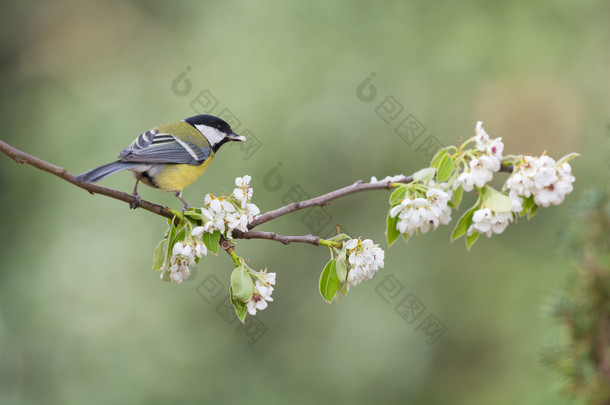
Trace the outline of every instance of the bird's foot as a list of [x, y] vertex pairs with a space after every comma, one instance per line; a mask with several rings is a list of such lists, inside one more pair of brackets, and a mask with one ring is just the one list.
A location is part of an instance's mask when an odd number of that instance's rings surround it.
[[139, 194], [134, 192], [132, 195], [134, 196], [135, 200], [135, 201], [130, 202], [129, 206], [130, 208], [131, 209], [135, 209], [140, 207], [141, 203], [141, 197]]
[[182, 198], [182, 194], [181, 191], [175, 191], [174, 194], [183, 204], [184, 206], [182, 210], [182, 214], [184, 215], [185, 211], [187, 211], [191, 208], [189, 204]]

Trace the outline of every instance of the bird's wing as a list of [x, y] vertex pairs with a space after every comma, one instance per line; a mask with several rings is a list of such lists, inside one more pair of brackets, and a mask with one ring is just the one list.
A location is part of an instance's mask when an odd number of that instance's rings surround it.
[[117, 157], [123, 162], [146, 163], [160, 163], [181, 164], [198, 165], [202, 163], [210, 156], [211, 150], [209, 146], [199, 147], [189, 142], [183, 141], [170, 134], [157, 131], [153, 129], [143, 133], [130, 145], [121, 152]]

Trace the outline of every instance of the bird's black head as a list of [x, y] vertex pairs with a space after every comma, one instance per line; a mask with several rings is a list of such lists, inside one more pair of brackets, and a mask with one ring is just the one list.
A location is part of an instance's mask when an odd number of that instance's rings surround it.
[[198, 115], [184, 119], [183, 121], [191, 125], [201, 132], [211, 145], [215, 153], [221, 145], [230, 141], [238, 141], [242, 142], [246, 141], [246, 137], [235, 134], [228, 123], [217, 117], [210, 115]]

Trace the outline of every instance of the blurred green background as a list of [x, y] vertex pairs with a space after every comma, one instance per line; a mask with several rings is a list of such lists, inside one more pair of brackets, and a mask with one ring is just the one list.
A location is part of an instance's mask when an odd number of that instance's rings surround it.
[[[6, 2], [0, 15], [2, 141], [77, 173], [107, 162], [143, 130], [195, 114], [192, 104], [205, 90], [218, 102], [212, 113], [231, 113], [239, 122], [237, 133], [251, 132], [254, 147], [225, 146], [203, 177], [184, 193], [192, 205], [208, 193], [231, 189], [234, 177], [251, 174], [255, 201], [264, 211], [277, 207], [295, 191], [314, 196], [374, 175], [408, 174], [425, 166], [427, 158], [418, 146], [432, 135], [445, 146], [472, 135], [477, 120], [483, 120], [488, 133], [505, 141], [505, 153], [547, 153], [556, 158], [576, 150], [584, 155], [573, 162], [575, 190], [562, 206], [543, 209], [532, 221], [511, 225], [504, 234], [481, 239], [468, 254], [462, 241], [449, 245], [450, 226], [387, 250], [385, 269], [331, 306], [317, 292], [318, 275], [328, 258], [326, 249], [303, 245], [284, 246], [266, 241], [240, 241], [238, 251], [255, 268], [266, 268], [279, 274], [273, 303], [256, 317], [262, 323], [241, 329], [220, 311], [228, 287], [231, 262], [226, 255], [205, 258], [190, 280], [180, 285], [162, 283], [150, 269], [153, 249], [165, 230], [165, 220], [115, 200], [91, 195], [57, 178], [0, 156], [0, 208], [2, 213], [0, 269], [0, 404], [314, 403], [521, 404], [568, 404], [556, 389], [559, 377], [538, 362], [541, 345], [562, 340], [561, 329], [544, 315], [545, 302], [565, 281], [571, 256], [557, 247], [578, 197], [588, 186], [610, 182], [610, 130], [610, 3], [603, 1], [416, 2], [412, 1], [208, 2], [123, 0], [99, 1]], [[388, 194], [373, 191], [339, 200], [322, 210], [329, 221], [318, 233], [328, 236], [338, 224], [353, 236], [362, 235], [383, 244]], [[411, 113], [426, 127], [424, 133], [410, 145], [394, 132], [395, 124]], [[288, 234], [309, 233], [302, 212], [260, 227]], [[417, 321], [407, 324], [394, 309], [409, 292], [426, 305]], [[390, 95], [405, 108], [393, 126], [385, 123], [375, 109]], [[432, 345], [417, 324], [432, 314], [447, 329]], [[180, 203], [171, 195], [142, 186], [142, 198], [179, 209]], [[374, 72], [375, 99], [366, 103], [356, 96], [356, 88]], [[130, 192], [134, 179], [123, 172], [104, 180], [101, 184]], [[390, 274], [404, 289], [387, 303], [378, 293]], [[220, 286], [222, 295], [209, 293]]]

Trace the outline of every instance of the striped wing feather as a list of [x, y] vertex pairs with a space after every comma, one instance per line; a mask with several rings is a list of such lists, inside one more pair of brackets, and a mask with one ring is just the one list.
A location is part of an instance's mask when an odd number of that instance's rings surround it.
[[201, 165], [210, 155], [210, 147], [206, 146], [202, 148], [196, 146], [189, 142], [182, 141], [167, 133], [160, 132], [154, 129], [143, 133], [117, 156], [123, 162], [161, 164], [165, 163], [178, 164]]

